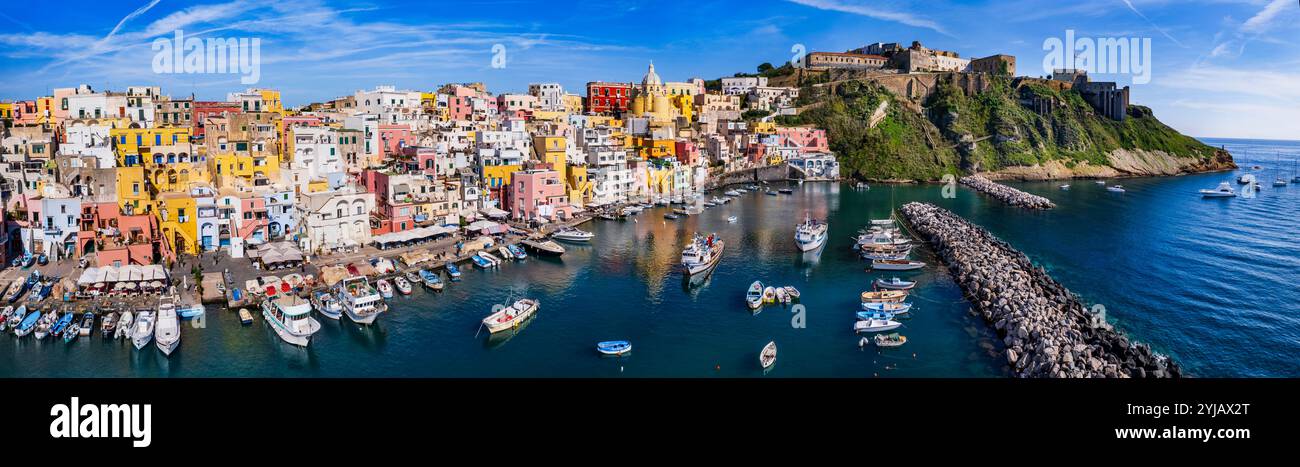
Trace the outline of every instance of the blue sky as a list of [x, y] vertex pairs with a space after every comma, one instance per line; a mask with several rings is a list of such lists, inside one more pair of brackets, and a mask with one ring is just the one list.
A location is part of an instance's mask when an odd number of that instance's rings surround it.
[[[524, 91], [529, 82], [556, 81], [577, 94], [592, 80], [638, 81], [651, 60], [665, 80], [727, 76], [765, 62], [778, 64], [790, 59], [796, 43], [811, 51], [842, 51], [876, 41], [909, 43], [914, 40], [972, 58], [1003, 52], [1017, 56], [1019, 75], [1043, 75], [1044, 41], [1073, 29], [1080, 38], [1151, 38], [1151, 82], [1133, 85], [1132, 102], [1152, 107], [1159, 118], [1187, 134], [1203, 136], [1300, 139], [1300, 6], [1296, 0], [1012, 0], [978, 1], [842, 0], [541, 2], [502, 0], [443, 2], [250, 1], [123, 0], [119, 1], [8, 1], [0, 10], [0, 99], [28, 99], [80, 83], [118, 90], [130, 85], [160, 84], [166, 93], [221, 100], [226, 92], [246, 88], [231, 74], [157, 74], [152, 71], [153, 39], [172, 36], [176, 29], [204, 37], [261, 39], [261, 87], [279, 88], [289, 106], [322, 100], [383, 84], [426, 91], [448, 82], [484, 81], [492, 92]], [[492, 47], [505, 46], [505, 68], [492, 67]], [[1128, 75], [1100, 75], [1095, 78], [1131, 83]]]

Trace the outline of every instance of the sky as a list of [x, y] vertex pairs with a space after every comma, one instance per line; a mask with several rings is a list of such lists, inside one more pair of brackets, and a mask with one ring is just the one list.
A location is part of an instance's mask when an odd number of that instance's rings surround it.
[[[485, 82], [491, 92], [524, 92], [532, 82], [558, 82], [571, 92], [583, 94], [588, 81], [639, 81], [652, 61], [663, 80], [711, 79], [791, 60], [796, 51], [844, 51], [875, 42], [923, 43], [927, 47], [958, 52], [964, 58], [1004, 53], [1017, 56], [1018, 75], [1045, 76], [1046, 40], [1065, 40], [1068, 29], [1079, 39], [1150, 39], [1150, 80], [1130, 72], [1094, 74], [1093, 78], [1132, 86], [1130, 102], [1151, 107], [1158, 118], [1187, 135], [1300, 140], [1300, 0], [917, 0], [691, 0], [570, 2], [508, 0], [355, 2], [327, 0], [262, 1], [236, 0], [189, 2], [169, 0], [63, 1], [6, 1], [0, 9], [0, 100], [34, 99], [56, 88], [88, 84], [97, 89], [122, 90], [131, 85], [159, 85], [165, 94], [220, 100], [229, 92], [256, 86], [280, 90], [287, 106], [323, 101], [380, 85], [431, 91], [445, 83]], [[160, 37], [170, 44], [177, 31], [198, 39], [257, 39], [260, 43], [259, 80], [254, 84], [240, 83], [247, 75], [224, 73], [156, 73]]]

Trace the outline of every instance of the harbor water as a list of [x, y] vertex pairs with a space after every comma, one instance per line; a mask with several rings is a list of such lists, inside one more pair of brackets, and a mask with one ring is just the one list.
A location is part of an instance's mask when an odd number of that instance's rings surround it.
[[[1236, 172], [1119, 180], [1128, 192], [1115, 194], [1088, 180], [1074, 180], [1069, 191], [1057, 189], [1062, 182], [1010, 183], [1019, 189], [1051, 198], [1059, 207], [1039, 213], [1008, 207], [965, 188], [946, 189], [941, 185], [875, 185], [864, 191], [847, 184], [807, 183], [789, 195], [742, 194], [736, 201], [678, 220], [664, 220], [665, 206], [647, 210], [626, 221], [593, 220], [581, 227], [597, 234], [592, 244], [568, 244], [562, 258], [529, 257], [489, 271], [463, 266], [464, 277], [437, 294], [418, 287], [411, 297], [396, 296], [374, 327], [316, 317], [323, 326], [306, 349], [282, 343], [259, 315], [252, 326], [241, 326], [235, 312], [210, 308], [204, 321], [183, 325], [181, 347], [168, 359], [151, 345], [138, 352], [128, 342], [86, 337], [70, 343], [0, 335], [0, 377], [977, 377], [1006, 376], [1001, 344], [963, 299], [959, 289], [926, 248], [916, 249], [912, 258], [931, 263], [923, 271], [875, 274], [849, 249], [857, 230], [908, 201], [926, 201], [948, 208], [1010, 242], [1090, 304], [1104, 305], [1108, 318], [1132, 337], [1176, 358], [1193, 376], [1295, 376], [1300, 373], [1300, 320], [1294, 312], [1300, 300], [1300, 185], [1272, 188], [1275, 171], [1291, 178], [1291, 160], [1300, 157], [1300, 143], [1207, 139], [1232, 151], [1245, 172], [1255, 173], [1265, 186], [1254, 199], [1201, 199], [1195, 192], [1236, 178]], [[875, 278], [896, 276], [920, 282], [911, 299], [914, 313], [898, 331], [908, 342], [898, 349], [861, 348], [852, 328], [859, 295]], [[721, 264], [701, 285], [688, 284], [677, 267], [682, 249], [693, 232], [717, 233], [727, 243]], [[540, 312], [517, 331], [490, 335], [478, 325], [494, 306], [526, 297], [540, 300]], [[745, 290], [756, 279], [768, 285], [793, 285], [803, 293], [798, 307], [769, 305], [756, 314], [746, 308]], [[821, 250], [800, 254], [793, 240], [793, 230], [806, 214], [830, 222], [829, 240]], [[629, 340], [634, 350], [624, 357], [601, 357], [594, 349], [596, 341]], [[770, 340], [778, 343], [778, 363], [766, 374], [758, 364], [759, 351]]]

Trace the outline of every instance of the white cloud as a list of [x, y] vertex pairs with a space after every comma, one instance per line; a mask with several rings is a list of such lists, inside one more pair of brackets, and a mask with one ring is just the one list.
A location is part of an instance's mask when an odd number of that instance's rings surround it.
[[1242, 24], [1241, 29], [1246, 32], [1253, 33], [1263, 32], [1272, 26], [1273, 22], [1277, 19], [1288, 6], [1294, 3], [1292, 0], [1272, 0], [1265, 8]]
[[876, 4], [859, 4], [849, 3], [839, 0], [787, 0], [794, 3], [823, 10], [859, 15], [885, 21], [894, 22], [910, 26], [929, 29], [945, 34], [949, 34], [944, 28], [934, 21], [908, 13], [887, 10]]

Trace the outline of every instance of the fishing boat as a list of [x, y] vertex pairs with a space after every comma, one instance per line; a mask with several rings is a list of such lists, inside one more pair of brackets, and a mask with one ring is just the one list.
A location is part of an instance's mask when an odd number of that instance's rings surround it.
[[828, 227], [826, 223], [817, 220], [813, 220], [806, 214], [804, 222], [797, 225], [795, 230], [794, 239], [801, 252], [807, 252], [822, 247], [826, 242]]
[[493, 267], [494, 263], [483, 256], [481, 252], [470, 256], [470, 258], [474, 265], [482, 269], [487, 269]]
[[394, 294], [394, 290], [391, 284], [385, 279], [380, 279], [376, 281], [376, 287], [383, 299], [389, 299], [393, 298]]
[[907, 338], [897, 333], [891, 333], [889, 334], [877, 334], [874, 338], [874, 342], [877, 347], [899, 347], [906, 343]]
[[872, 312], [884, 312], [899, 315], [909, 314], [913, 304], [901, 302], [863, 302], [861, 305], [862, 310]]
[[855, 322], [854, 327], [855, 332], [862, 333], [882, 332], [894, 330], [901, 326], [902, 323], [892, 320], [869, 319], [871, 320], [862, 320]]
[[1112, 185], [1107, 187], [1106, 186], [1107, 191], [1119, 193], [1123, 193], [1126, 192], [1122, 185]]
[[895, 318], [896, 314], [894, 313], [882, 311], [860, 311], [856, 312], [857, 320], [891, 320]]
[[4, 297], [4, 300], [8, 303], [15, 303], [30, 287], [30, 286], [25, 279], [15, 279], [6, 290]]
[[26, 316], [28, 310], [25, 305], [20, 304], [13, 312], [8, 320], [7, 327], [10, 329], [16, 329], [21, 322]]
[[520, 299], [509, 306], [491, 314], [482, 320], [482, 324], [487, 328], [490, 333], [495, 333], [515, 328], [532, 316], [539, 307], [539, 302], [532, 299]]
[[238, 313], [239, 318], [242, 325], [251, 325], [254, 319], [252, 313], [247, 309], [241, 308]]
[[724, 192], [725, 195], [730, 196], [739, 196], [740, 192], [734, 189], [730, 190], [728, 190]]
[[113, 338], [116, 332], [116, 328], [118, 316], [118, 313], [110, 311], [110, 312], [105, 313], [101, 320], [101, 337], [105, 339]]
[[341, 303], [345, 314], [355, 323], [365, 325], [372, 324], [385, 309], [382, 296], [371, 286], [366, 278], [362, 276], [353, 276], [340, 281], [336, 288], [335, 295]]
[[274, 299], [265, 300], [262, 304], [262, 314], [265, 320], [282, 340], [290, 344], [302, 347], [308, 346], [312, 335], [321, 329], [321, 324], [310, 316], [312, 308], [310, 304], [293, 295], [283, 295]]
[[619, 356], [629, 353], [632, 349], [631, 344], [627, 341], [606, 341], [597, 343], [596, 347], [598, 352], [604, 355]]
[[155, 312], [152, 310], [137, 310], [131, 335], [132, 343], [138, 351], [152, 342], [154, 336], [155, 318]]
[[490, 262], [491, 262], [493, 267], [499, 267], [503, 261], [502, 259], [497, 257], [487, 250], [479, 251], [479, 255]]
[[201, 304], [194, 304], [183, 306], [177, 306], [177, 313], [179, 318], [184, 320], [193, 319], [203, 315], [206, 313], [206, 308]]
[[512, 260], [516, 258], [513, 254], [506, 246], [503, 245], [498, 247], [497, 252], [497, 257], [504, 261]]
[[791, 299], [796, 301], [800, 299], [801, 294], [795, 287], [791, 286], [784, 286], [783, 288], [787, 297]]
[[566, 227], [558, 230], [552, 234], [552, 238], [557, 240], [570, 242], [581, 243], [589, 242], [594, 238], [594, 234], [583, 230], [571, 227]]
[[6, 306], [0, 313], [0, 332], [4, 331], [10, 327], [9, 322], [13, 315], [14, 311], [14, 307], [10, 306]]
[[682, 208], [678, 208], [671, 211], [675, 214], [677, 214], [683, 216], [688, 216], [692, 214], [689, 210]]
[[29, 268], [35, 264], [35, 256], [30, 253], [25, 253], [22, 259], [22, 268]]
[[902, 259], [896, 260], [881, 260], [877, 259], [872, 261], [872, 268], [878, 270], [882, 270], [903, 271], [920, 269], [924, 267], [927, 263]]
[[720, 261], [724, 250], [725, 242], [712, 233], [706, 237], [696, 234], [691, 242], [683, 251], [681, 261], [687, 276], [707, 273], [713, 270]]
[[516, 244], [507, 244], [506, 247], [516, 260], [521, 260], [527, 258], [527, 253], [523, 248]]
[[311, 294], [310, 298], [310, 302], [314, 309], [323, 316], [330, 319], [337, 320], [341, 318], [343, 312], [342, 305], [329, 291], [319, 290]]
[[461, 273], [459, 269], [454, 263], [448, 262], [445, 266], [446, 271], [447, 271], [449, 276], [452, 281], [460, 281]]
[[158, 307], [154, 341], [156, 346], [164, 355], [169, 356], [179, 345], [181, 337], [181, 330], [176, 308], [170, 297], [166, 297], [160, 301]]
[[81, 323], [78, 327], [78, 333], [84, 337], [89, 337], [94, 329], [94, 323], [97, 315], [93, 312], [87, 312], [83, 314]]
[[1235, 191], [1231, 186], [1229, 182], [1222, 182], [1214, 189], [1202, 189], [1198, 191], [1203, 198], [1223, 198], [1236, 197], [1237, 195]]
[[393, 280], [394, 285], [398, 292], [404, 295], [411, 295], [413, 292], [413, 288], [411, 283], [404, 277], [400, 276], [396, 276]]
[[[21, 314], [23, 317], [21, 321], [14, 327], [14, 332], [17, 337], [22, 337], [31, 333], [35, 327], [38, 321], [42, 318], [42, 314], [38, 311], [34, 311], [30, 313]], [[21, 312], [25, 312], [25, 307], [21, 307], [15, 315], [15, 316], [19, 316]]]
[[427, 288], [434, 291], [441, 291], [444, 287], [444, 283], [438, 274], [427, 270], [421, 270], [419, 271], [421, 283]]
[[59, 318], [49, 329], [49, 334], [56, 337], [61, 336], [64, 330], [66, 330], [73, 321], [75, 317], [72, 313], [63, 313]]
[[113, 335], [113, 339], [125, 337], [130, 338], [131, 335], [134, 316], [132, 312], [128, 310], [121, 312], [116, 323], [116, 330]]
[[789, 188], [782, 188], [778, 190], [779, 193], [784, 194], [791, 194], [793, 193], [793, 189]]
[[896, 290], [885, 290], [883, 291], [866, 291], [861, 293], [860, 297], [862, 303], [901, 303], [909, 296], [909, 292]]
[[769, 341], [763, 348], [760, 353], [759, 362], [762, 368], [765, 369], [772, 367], [776, 361], [777, 353], [777, 347], [774, 341]]
[[81, 335], [80, 331], [81, 327], [78, 323], [73, 322], [66, 327], [61, 334], [62, 339], [65, 343], [69, 343], [76, 339]]
[[564, 247], [553, 241], [547, 240], [521, 240], [520, 243], [527, 249], [531, 251], [535, 254], [543, 255], [556, 256], [562, 255], [565, 251]]
[[737, 222], [738, 219], [737, 216], [729, 216], [727, 219], [728, 223], [733, 223]]
[[879, 251], [876, 249], [864, 249], [861, 255], [863, 259], [869, 260], [892, 261], [900, 261], [907, 260], [910, 255], [911, 249], [910, 247], [891, 251]]
[[776, 299], [775, 288], [771, 286], [764, 287], [762, 298], [764, 303], [774, 303]]
[[763, 305], [763, 293], [764, 289], [763, 285], [760, 281], [756, 281], [751, 284], [746, 293], [746, 301], [748, 306], [751, 310], [755, 310], [759, 308]]
[[906, 281], [896, 277], [894, 277], [889, 279], [879, 278], [874, 282], [875, 286], [880, 289], [901, 290], [909, 290], [915, 287], [916, 283], [915, 281]]

